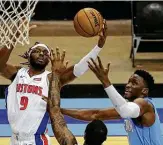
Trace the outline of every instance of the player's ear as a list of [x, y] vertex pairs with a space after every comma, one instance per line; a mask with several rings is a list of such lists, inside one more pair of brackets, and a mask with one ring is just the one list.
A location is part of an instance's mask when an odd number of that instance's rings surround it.
[[147, 96], [149, 92], [149, 89], [147, 88], [143, 88], [142, 90], [142, 94], [145, 96]]

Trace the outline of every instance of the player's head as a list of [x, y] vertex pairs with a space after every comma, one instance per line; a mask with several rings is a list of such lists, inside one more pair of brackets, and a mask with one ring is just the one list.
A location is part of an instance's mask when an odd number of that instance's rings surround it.
[[107, 136], [107, 132], [108, 132], [106, 125], [100, 120], [93, 120], [93, 121], [89, 123], [86, 127], [85, 131], [84, 140], [85, 140], [84, 145], [102, 145], [102, 143], [106, 140]]
[[154, 85], [154, 80], [151, 74], [150, 75], [147, 71], [141, 70], [136, 70], [134, 73], [129, 79], [125, 89], [125, 92], [124, 96], [126, 99], [133, 100], [136, 98], [141, 97], [147, 97], [149, 92], [153, 89]]
[[28, 54], [28, 58], [29, 64], [33, 69], [41, 71], [41, 70], [46, 69], [44, 68], [48, 65], [49, 61], [50, 51], [48, 47], [44, 44], [38, 43], [39, 42], [35, 43], [35, 45], [29, 49]]

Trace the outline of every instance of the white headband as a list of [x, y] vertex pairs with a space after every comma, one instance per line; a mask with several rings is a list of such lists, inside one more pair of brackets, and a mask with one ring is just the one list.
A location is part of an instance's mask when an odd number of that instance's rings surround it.
[[48, 52], [50, 56], [51, 53], [48, 47], [44, 44], [38, 43], [40, 44], [37, 44], [30, 48], [29, 53], [28, 51], [28, 55], [29, 57], [31, 53], [35, 48], [40, 47], [44, 47]]

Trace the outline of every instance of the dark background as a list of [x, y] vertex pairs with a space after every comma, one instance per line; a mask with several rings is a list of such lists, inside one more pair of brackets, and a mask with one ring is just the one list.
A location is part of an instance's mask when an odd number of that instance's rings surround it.
[[[105, 92], [103, 86], [100, 84], [86, 84], [88, 85], [82, 84], [71, 84], [64, 86], [61, 91], [61, 98], [108, 98], [108, 97]], [[153, 98], [162, 98], [163, 96], [163, 84], [156, 84], [153, 90], [150, 94]], [[125, 84], [114, 84], [115, 87], [121, 95], [123, 95], [125, 87]], [[7, 87], [7, 85], [1, 85], [0, 88], [0, 98], [5, 98], [5, 93], [4, 95], [5, 90]]]
[[115, 20], [116, 19], [131, 19], [131, 4], [130, 2], [120, 1], [116, 1], [108, 2], [110, 1], [98, 2], [57, 2], [51, 1], [53, 2], [47, 1], [49, 2], [41, 1], [37, 4], [35, 11], [35, 16], [32, 18], [35, 20], [73, 20], [74, 17], [77, 12], [81, 9], [87, 7], [91, 7], [97, 9], [103, 15], [105, 19]]
[[134, 26], [134, 33], [138, 36], [152, 36], [157, 37], [159, 34], [161, 38], [162, 36], [163, 38], [163, 9], [161, 14], [157, 17], [155, 16], [152, 21], [146, 21], [149, 20], [143, 17], [142, 18], [144, 9], [148, 4], [154, 3], [158, 3], [163, 6], [163, 2], [157, 1], [133, 1], [135, 2], [127, 1], [98, 1], [94, 2], [90, 1], [85, 2], [69, 1], [60, 2], [48, 1], [39, 1], [37, 5], [35, 11], [35, 15], [32, 20], [40, 20], [44, 21], [49, 20], [73, 20], [76, 13], [81, 9], [87, 7], [91, 7], [96, 9], [102, 14], [105, 19], [109, 20], [130, 19], [134, 18], [132, 22]]

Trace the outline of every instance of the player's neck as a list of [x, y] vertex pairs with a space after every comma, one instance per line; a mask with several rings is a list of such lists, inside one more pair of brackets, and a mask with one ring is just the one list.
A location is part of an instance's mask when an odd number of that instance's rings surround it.
[[28, 73], [30, 77], [41, 74], [45, 71], [45, 69], [41, 70], [36, 70], [31, 67], [30, 67], [28, 71]]

